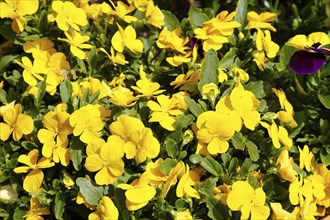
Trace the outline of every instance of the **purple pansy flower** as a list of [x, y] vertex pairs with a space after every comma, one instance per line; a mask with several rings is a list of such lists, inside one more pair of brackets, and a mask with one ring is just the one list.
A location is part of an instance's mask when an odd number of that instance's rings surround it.
[[289, 62], [289, 66], [292, 71], [298, 74], [311, 74], [321, 69], [326, 62], [326, 55], [330, 55], [330, 50], [321, 47], [325, 45], [330, 43], [330, 39], [325, 33], [321, 32], [316, 32], [307, 36], [303, 35], [298, 35], [292, 38], [287, 44], [288, 45], [300, 49], [300, 50], [295, 52], [291, 57]]

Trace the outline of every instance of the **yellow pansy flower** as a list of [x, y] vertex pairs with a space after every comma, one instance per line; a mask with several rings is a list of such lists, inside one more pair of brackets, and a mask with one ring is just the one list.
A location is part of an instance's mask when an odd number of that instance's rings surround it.
[[197, 39], [201, 39], [203, 42], [203, 49], [206, 53], [209, 49], [219, 50], [222, 48], [223, 44], [229, 42], [228, 37], [229, 35], [233, 34], [234, 30], [234, 28], [238, 28], [242, 25], [236, 21], [233, 20], [237, 12], [233, 12], [229, 13], [228, 11], [222, 11], [214, 18], [210, 19], [210, 20], [203, 23], [202, 27], [194, 29], [195, 36]]
[[253, 60], [257, 65], [259, 69], [259, 70], [264, 71], [265, 69], [265, 64], [268, 60], [268, 58], [266, 56], [264, 51], [261, 51], [255, 50], [252, 52]]
[[33, 196], [30, 199], [30, 209], [24, 217], [27, 219], [25, 220], [43, 220], [43, 215], [49, 215], [50, 213], [49, 209], [47, 208], [39, 207], [39, 201], [37, 197]]
[[326, 208], [330, 207], [330, 170], [323, 164], [318, 164], [314, 166], [314, 174], [318, 175], [323, 177], [324, 181], [324, 184], [323, 184], [325, 188], [324, 187], [325, 197], [322, 199], [317, 201], [317, 204], [325, 207]]
[[268, 130], [268, 134], [269, 136], [272, 140], [272, 142], [275, 148], [279, 149], [281, 147], [281, 143], [290, 149], [293, 144], [293, 142], [292, 140], [289, 136], [287, 130], [282, 126], [277, 126], [273, 119], [271, 125], [267, 124], [269, 123], [263, 122], [261, 120], [260, 125], [261, 125]]
[[139, 79], [136, 83], [136, 86], [131, 86], [134, 90], [142, 94], [140, 95], [135, 96], [139, 98], [141, 97], [145, 97], [148, 99], [165, 91], [166, 90], [159, 90], [160, 86], [160, 84], [155, 82], [150, 81], [147, 77], [145, 72], [143, 71], [143, 67], [141, 64], [140, 69], [140, 81]]
[[193, 91], [197, 91], [197, 84], [199, 79], [200, 69], [194, 70], [195, 69], [191, 69], [185, 74], [181, 74], [177, 76], [175, 80], [170, 83], [171, 86], [174, 86], [175, 89], [179, 87], [180, 87], [180, 90]]
[[279, 203], [270, 203], [270, 206], [272, 210], [272, 215], [275, 220], [284, 220], [297, 219], [296, 215], [287, 211], [283, 209], [281, 204]]
[[197, 131], [196, 136], [199, 142], [206, 144], [207, 150], [210, 154], [214, 155], [220, 153], [224, 153], [228, 150], [229, 146], [228, 140], [234, 135], [236, 129], [232, 122], [232, 118], [229, 115], [221, 114], [218, 112], [211, 111], [207, 111], [199, 115], [197, 119], [196, 125], [198, 130]]
[[[242, 83], [246, 83], [249, 79], [249, 74], [244, 70], [238, 67], [234, 67], [230, 72], [230, 74], [233, 78], [234, 76], [238, 77], [239, 81]], [[224, 81], [223, 79], [222, 81]]]
[[110, 55], [104, 48], [100, 48], [101, 51], [107, 54], [108, 58], [113, 62], [114, 66], [117, 66], [117, 64], [124, 65], [128, 63], [128, 62], [125, 58], [124, 54], [123, 53], [115, 52], [114, 48], [113, 47], [112, 45], [110, 49]]
[[245, 90], [243, 86], [239, 83], [232, 91], [230, 95], [225, 96], [220, 99], [216, 106], [216, 112], [229, 115], [233, 119], [232, 123], [236, 126], [236, 131], [240, 130], [243, 124], [250, 130], [254, 130], [257, 125], [259, 124], [260, 120], [260, 115], [257, 110], [259, 106], [259, 102], [251, 91]]
[[120, 184], [116, 187], [126, 190], [125, 195], [126, 198], [125, 203], [128, 210], [133, 211], [140, 209], [148, 204], [148, 203], [156, 194], [156, 189], [152, 186], [143, 184], [139, 184], [138, 180], [137, 182], [133, 182], [132, 185], [126, 184]]
[[36, 53], [43, 51], [47, 51], [50, 55], [55, 54], [56, 50], [54, 47], [54, 43], [46, 37], [40, 39], [32, 41], [28, 41], [23, 44], [23, 50], [27, 53], [32, 53], [33, 57]]
[[39, 61], [32, 63], [32, 62], [28, 57], [24, 56], [23, 58], [22, 56], [22, 62], [16, 61], [16, 63], [20, 65], [23, 69], [24, 67], [23, 74], [23, 78], [26, 83], [32, 86], [36, 86], [38, 81], [38, 80], [43, 81], [44, 79], [44, 77], [40, 75], [45, 69], [44, 65], [45, 66], [44, 62], [37, 62]]
[[176, 184], [179, 177], [180, 179], [185, 173], [185, 164], [181, 161], [180, 161], [176, 164], [177, 165], [173, 167], [168, 175], [167, 179], [162, 189], [162, 193], [161, 194], [163, 198], [165, 198], [167, 194], [170, 189], [171, 186]]
[[256, 39], [256, 44], [257, 50], [261, 51], [263, 50], [265, 51], [268, 58], [274, 58], [278, 52], [279, 50], [279, 45], [272, 41], [271, 39], [271, 35], [269, 30], [265, 30], [264, 33], [262, 30], [258, 29]]
[[158, 186], [162, 184], [165, 180], [166, 182], [167, 176], [163, 173], [162, 173], [159, 167], [160, 164], [163, 163], [163, 159], [161, 157], [154, 162], [152, 161], [148, 162], [148, 163], [145, 169], [144, 173], [142, 173], [139, 179], [139, 183], [148, 185], [147, 184], [154, 186]]
[[120, 18], [124, 20], [125, 22], [130, 23], [134, 21], [137, 21], [137, 19], [135, 16], [127, 15], [136, 9], [135, 8], [133, 5], [127, 5], [123, 2], [121, 1], [117, 1], [117, 6], [114, 4], [112, 0], [110, 0], [110, 2], [115, 10], [113, 14]]
[[117, 86], [119, 87], [114, 88], [110, 94], [110, 98], [109, 101], [114, 104], [118, 106], [122, 106], [126, 107], [135, 105], [136, 101], [138, 98], [134, 96], [133, 92], [129, 89], [121, 86]]
[[96, 105], [91, 105], [89, 104], [73, 112], [69, 118], [70, 124], [73, 128], [73, 132], [74, 136], [80, 136], [80, 140], [83, 142], [88, 144], [91, 141], [97, 138], [98, 138], [98, 132], [102, 130], [104, 125], [102, 120], [101, 117], [101, 112], [98, 106]]
[[251, 219], [267, 219], [270, 213], [269, 207], [265, 206], [266, 197], [265, 193], [262, 188], [253, 189], [253, 187], [248, 183], [244, 181], [237, 181], [232, 185], [232, 189], [229, 193], [227, 199], [227, 204], [230, 209], [234, 211], [241, 211], [241, 219], [248, 219], [250, 215]]
[[88, 24], [86, 13], [83, 9], [79, 8], [76, 7], [72, 2], [66, 1], [65, 2], [59, 1], [53, 1], [52, 4], [52, 8], [56, 13], [57, 11], [56, 20], [57, 24], [59, 28], [63, 31], [68, 31], [71, 26], [75, 31], [80, 31], [80, 27], [84, 26]]
[[99, 185], [107, 185], [112, 184], [116, 181], [117, 177], [121, 175], [124, 171], [124, 163], [122, 159], [123, 155], [123, 151], [120, 147], [120, 143], [112, 142], [105, 142], [101, 147], [98, 153], [88, 155], [85, 162], [85, 166], [88, 171], [93, 172], [98, 172], [95, 176], [95, 182]]
[[24, 179], [23, 183], [23, 187], [27, 192], [32, 193], [37, 193], [41, 190], [41, 186], [43, 181], [44, 175], [41, 169], [48, 168], [54, 166], [55, 164], [56, 163], [50, 161], [52, 160], [44, 157], [42, 157], [38, 162], [37, 160], [39, 152], [37, 149], [35, 149], [31, 151], [26, 155], [20, 155], [18, 158], [18, 162], [19, 162], [24, 164], [28, 166], [24, 166], [16, 167], [14, 170], [15, 173], [25, 173], [32, 169]]
[[0, 9], [1, 7], [0, 13], [0, 17], [1, 19], [6, 18], [10, 18], [13, 20], [11, 26], [13, 30], [17, 33], [24, 31], [24, 27], [26, 19], [24, 16], [27, 15], [31, 15], [37, 12], [39, 5], [39, 1], [37, 0], [31, 0], [27, 1], [21, 0], [5, 0], [4, 2], [0, 2]]
[[317, 215], [317, 206], [315, 202], [312, 198], [306, 198], [300, 205], [300, 207], [295, 207], [295, 210], [294, 208], [293, 213], [296, 217], [296, 219], [301, 219], [316, 220], [315, 216]]
[[188, 46], [184, 46], [189, 42], [189, 37], [184, 38], [182, 35], [182, 32], [181, 27], [179, 27], [172, 31], [169, 31], [165, 26], [159, 34], [158, 38], [156, 42], [157, 46], [162, 49], [164, 48], [167, 49], [171, 49], [176, 51], [182, 54], [186, 54], [185, 50], [189, 49], [189, 47]]
[[150, 24], [155, 27], [160, 28], [164, 25], [164, 21], [165, 17], [161, 10], [160, 10], [158, 6], [155, 6], [153, 1], [148, 1], [146, 7], [146, 12], [145, 16], [147, 19], [147, 23]]
[[330, 38], [326, 33], [322, 32], [314, 32], [308, 35], [308, 36], [300, 34], [295, 36], [289, 40], [286, 44], [286, 45], [294, 47], [301, 50], [313, 51], [314, 53], [314, 51], [309, 48], [313, 47], [315, 45], [319, 45], [316, 47], [320, 47], [325, 45], [330, 44]]
[[246, 29], [266, 29], [272, 31], [276, 31], [276, 29], [269, 23], [273, 21], [277, 18], [277, 15], [275, 13], [265, 12], [259, 14], [255, 13], [257, 12], [251, 11], [247, 13], [247, 19], [249, 22], [245, 28]]
[[0, 122], [0, 139], [3, 141], [7, 141], [10, 135], [12, 134], [14, 140], [17, 141], [22, 138], [23, 134], [24, 135], [30, 134], [33, 130], [34, 126], [34, 123], [32, 117], [28, 115], [24, 114], [22, 114], [22, 108], [21, 104], [17, 104], [12, 108], [10, 108], [3, 112], [2, 115], [4, 122]]
[[98, 100], [107, 97], [111, 94], [111, 90], [110, 88], [103, 80], [101, 81], [98, 79], [91, 77], [88, 78], [88, 79], [81, 81], [78, 85], [80, 91], [78, 91], [78, 88], [74, 86], [75, 93], [76, 93], [78, 97], [81, 97], [84, 92], [88, 87], [89, 90], [89, 95], [92, 95], [98, 92], [99, 92]]
[[[70, 115], [66, 112], [61, 110], [62, 106], [61, 104], [56, 107], [54, 111], [50, 111], [44, 116], [43, 121], [45, 128], [40, 129], [38, 132], [38, 138], [41, 143], [43, 143], [42, 154], [48, 158], [52, 157], [55, 163], [61, 162], [62, 166], [67, 166], [70, 160], [70, 154], [69, 150], [67, 146], [69, 142], [68, 137], [72, 132], [73, 128], [71, 126], [69, 121]], [[64, 108], [66, 110], [66, 104]]]
[[135, 158], [136, 163], [141, 163], [145, 161], [147, 158], [153, 158], [157, 157], [160, 151], [160, 144], [158, 140], [154, 137], [153, 138], [152, 130], [149, 128], [143, 128], [142, 130], [138, 131], [136, 131], [130, 135], [130, 139], [124, 146], [124, 151], [126, 155], [126, 158], [130, 159]]
[[90, 213], [88, 217], [89, 220], [101, 220], [106, 219], [117, 220], [119, 215], [119, 212], [117, 208], [114, 204], [112, 200], [107, 196], [103, 196], [99, 202], [97, 207], [97, 211]]
[[294, 169], [294, 162], [292, 157], [289, 158], [289, 153], [287, 148], [284, 148], [280, 154], [278, 158], [276, 163], [279, 164], [280, 164], [280, 168], [278, 170], [279, 173], [282, 178], [288, 181], [292, 182], [296, 179], [298, 174], [297, 173]]
[[199, 182], [199, 178], [198, 174], [195, 171], [191, 170], [191, 172], [187, 163], [186, 165], [186, 169], [185, 173], [180, 179], [176, 188], [176, 194], [179, 198], [184, 196], [193, 197], [199, 199], [200, 197], [200, 196], [196, 189], [193, 188], [194, 184], [197, 182]]
[[175, 129], [174, 124], [178, 115], [183, 114], [182, 110], [177, 109], [175, 105], [175, 102], [167, 96], [163, 95], [161, 95], [157, 97], [157, 99], [158, 103], [154, 101], [150, 100], [147, 104], [148, 106], [152, 111], [151, 117], [148, 122], [159, 122], [160, 125], [164, 128], [170, 131], [176, 130]]
[[231, 190], [230, 186], [229, 186], [225, 184], [218, 186], [213, 189], [212, 188], [212, 193], [216, 195], [214, 196], [222, 202], [222, 203], [227, 205], [227, 199], [228, 195]]
[[277, 112], [277, 116], [280, 121], [286, 124], [292, 128], [296, 127], [298, 126], [296, 122], [293, 117], [294, 113], [294, 112], [293, 108], [291, 104], [287, 99], [285, 94], [283, 90], [281, 89], [272, 88], [273, 93], [278, 97], [280, 104], [282, 110]]
[[309, 151], [309, 147], [306, 145], [305, 144], [303, 149], [299, 148], [299, 155], [300, 153], [299, 160], [299, 167], [302, 169], [306, 168], [306, 171], [310, 172], [313, 167], [314, 163], [314, 155], [313, 153]]
[[0, 106], [0, 116], [3, 117], [3, 113], [7, 110], [9, 109], [13, 109], [15, 105], [16, 100], [15, 102], [15, 100], [3, 106]]
[[112, 45], [116, 51], [121, 52], [119, 53], [123, 52], [123, 51], [125, 47], [127, 48], [134, 53], [139, 53], [143, 52], [143, 46], [144, 48], [142, 41], [138, 39], [136, 39], [136, 34], [135, 29], [131, 26], [130, 25], [128, 26], [124, 29], [118, 24], [117, 25], [119, 29], [113, 36], [111, 40]]
[[84, 43], [87, 42], [90, 38], [90, 36], [84, 35], [84, 36], [82, 35], [78, 32], [74, 30], [73, 30], [71, 34], [67, 33], [69, 32], [64, 32], [65, 36], [66, 34], [67, 39], [63, 38], [58, 38], [59, 40], [64, 41], [70, 44], [70, 50], [72, 53], [72, 54], [76, 56], [80, 59], [85, 59], [86, 57], [86, 53], [81, 49], [88, 49], [92, 48], [92, 45]]
[[177, 211], [173, 212], [171, 211], [172, 214], [174, 218], [174, 220], [193, 220], [193, 218], [189, 210], [186, 210], [182, 211]]

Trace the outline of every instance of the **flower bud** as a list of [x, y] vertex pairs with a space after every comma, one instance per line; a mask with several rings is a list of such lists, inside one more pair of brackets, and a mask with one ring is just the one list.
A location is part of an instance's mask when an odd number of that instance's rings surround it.
[[0, 202], [7, 204], [12, 204], [17, 201], [18, 195], [16, 191], [13, 187], [9, 185], [5, 185], [0, 187]]

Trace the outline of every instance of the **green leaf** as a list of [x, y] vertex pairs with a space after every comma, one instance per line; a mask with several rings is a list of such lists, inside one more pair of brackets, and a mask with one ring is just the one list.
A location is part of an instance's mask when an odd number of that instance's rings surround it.
[[81, 177], [80, 177], [76, 179], [76, 183], [79, 187], [80, 191], [88, 203], [92, 205], [98, 205], [99, 200], [102, 198], [103, 194], [104, 188], [100, 186], [97, 186], [91, 182], [92, 181]]
[[9, 26], [1, 25], [1, 29], [0, 34], [5, 38], [10, 41], [14, 41], [14, 40], [16, 36], [16, 32], [13, 31], [11, 27], [12, 26]]
[[259, 158], [259, 151], [257, 146], [251, 141], [247, 140], [245, 143], [246, 146], [249, 154], [252, 161], [257, 161]]
[[211, 219], [216, 220], [225, 220], [230, 219], [228, 207], [225, 205], [210, 192], [209, 190], [205, 189], [201, 189], [200, 191], [204, 196], [205, 194], [206, 200], [205, 198], [207, 209], [208, 207], [208, 215]]
[[163, 10], [162, 11], [162, 12], [164, 15], [165, 16], [164, 21], [165, 27], [170, 31], [172, 31], [176, 29], [180, 24], [180, 23], [177, 17], [169, 11]]
[[45, 75], [44, 80], [45, 81], [39, 81], [37, 84], [38, 91], [37, 98], [37, 103], [39, 104], [41, 103], [43, 98], [46, 93], [46, 78], [47, 78]]
[[194, 29], [203, 25], [203, 21], [204, 22], [210, 19], [208, 17], [201, 9], [195, 7], [191, 7], [188, 13], [189, 17], [189, 21], [193, 27]]
[[190, 114], [186, 115], [182, 114], [184, 115], [179, 115], [177, 119], [176, 118], [175, 126], [176, 124], [176, 129], [182, 130], [182, 129], [187, 127], [193, 123], [195, 118], [194, 116]]
[[285, 45], [280, 49], [279, 54], [279, 63], [276, 63], [275, 66], [276, 67], [278, 71], [282, 71], [287, 68], [289, 62], [292, 55], [295, 51], [296, 50], [295, 48], [290, 46]]
[[55, 198], [55, 203], [54, 210], [56, 219], [62, 219], [63, 214], [65, 210], [65, 196], [61, 193], [63, 192], [57, 192]]
[[233, 145], [235, 149], [244, 150], [245, 148], [245, 139], [243, 135], [241, 135], [243, 134], [239, 132], [237, 133], [231, 138]]
[[18, 55], [9, 55], [11, 54], [3, 56], [0, 60], [0, 72], [4, 72], [4, 71], [6, 68], [8, 66], [14, 62], [14, 60], [18, 58], [20, 56]]
[[200, 114], [204, 112], [200, 105], [198, 104], [192, 99], [188, 97], [184, 97], [184, 99], [186, 103], [187, 104], [189, 109], [193, 115], [197, 118]]
[[97, 61], [96, 57], [97, 59], [96, 54], [96, 48], [94, 45], [90, 50], [89, 54], [88, 55], [88, 61], [90, 73], [94, 73], [92, 72], [96, 71], [96, 66], [97, 62], [95, 61]]
[[325, 107], [328, 109], [330, 109], [330, 93], [329, 88], [327, 88], [324, 86], [322, 86], [318, 92], [318, 97], [320, 101], [324, 106]]
[[242, 31], [246, 25], [247, 21], [246, 22], [247, 13], [247, 9], [249, 1], [250, 0], [239, 0], [237, 4], [236, 11], [236, 13], [235, 20], [241, 24], [241, 26], [239, 28], [240, 31]]
[[177, 164], [177, 160], [169, 158], [166, 158], [159, 166], [161, 172], [167, 175], [168, 175], [173, 167]]
[[206, 54], [206, 55], [202, 63], [202, 65], [201, 72], [199, 77], [200, 81], [199, 80], [198, 87], [199, 91], [201, 91], [204, 85], [211, 83], [213, 83], [217, 85], [219, 81], [218, 80], [218, 72], [217, 67], [218, 69], [219, 60], [217, 56], [217, 52], [213, 49], [210, 49]]
[[78, 171], [82, 168], [81, 167], [83, 156], [83, 152], [84, 146], [83, 142], [80, 141], [79, 138], [75, 137], [74, 136], [73, 140], [70, 145], [69, 149], [74, 168]]
[[179, 149], [175, 141], [171, 139], [166, 139], [165, 143], [164, 144], [165, 147], [168, 155], [172, 158], [176, 158], [177, 157], [179, 153]]
[[236, 170], [238, 166], [238, 160], [235, 156], [230, 162], [228, 168], [228, 173], [235, 173]]
[[38, 23], [39, 27], [38, 27], [41, 33], [45, 33], [48, 29], [48, 17], [47, 19], [48, 14], [46, 10], [42, 10], [40, 13], [40, 15]]
[[223, 170], [221, 166], [216, 160], [211, 157], [207, 156], [209, 157], [206, 157], [202, 160], [201, 165], [204, 169], [210, 173], [215, 176], [219, 176], [222, 172], [223, 174]]
[[330, 164], [330, 154], [327, 153], [326, 150], [321, 150], [320, 155], [321, 160], [322, 162], [325, 166], [329, 166]]
[[255, 81], [253, 82], [249, 82], [246, 86], [246, 90], [253, 92], [257, 99], [263, 98], [267, 95], [271, 93], [271, 88], [272, 88], [271, 84], [265, 81]]
[[63, 103], [66, 103], [70, 101], [72, 95], [73, 89], [71, 82], [68, 80], [63, 81], [60, 85], [60, 93], [61, 99]]
[[7, 94], [5, 90], [4, 89], [0, 89], [0, 102], [5, 103], [3, 104], [8, 103], [7, 100]]
[[121, 212], [121, 211], [126, 209], [125, 201], [126, 199], [125, 195], [125, 191], [121, 189], [116, 187], [114, 190], [114, 202], [118, 210]]
[[193, 164], [197, 164], [201, 163], [204, 157], [202, 155], [198, 154], [192, 154], [189, 158], [189, 159]]
[[234, 58], [236, 57], [237, 49], [238, 48], [231, 47], [230, 49], [225, 55], [219, 62], [219, 67], [223, 68], [227, 68], [232, 67], [234, 62]]

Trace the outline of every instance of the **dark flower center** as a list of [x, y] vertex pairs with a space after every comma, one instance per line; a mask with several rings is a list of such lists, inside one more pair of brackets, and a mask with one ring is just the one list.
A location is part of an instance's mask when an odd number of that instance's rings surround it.
[[312, 46], [312, 47], [317, 48], [322, 44], [318, 43], [314, 43]]

